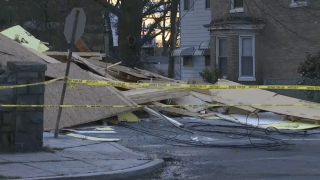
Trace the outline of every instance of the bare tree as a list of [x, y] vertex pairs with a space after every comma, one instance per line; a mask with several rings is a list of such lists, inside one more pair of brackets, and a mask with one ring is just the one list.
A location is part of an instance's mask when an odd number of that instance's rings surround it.
[[145, 35], [141, 39], [142, 23], [142, 19], [147, 17], [153, 14], [158, 13], [162, 11], [169, 11], [170, 6], [169, 2], [162, 1], [146, 0], [118, 0], [116, 4], [112, 4], [112, 3], [105, 0], [92, 0], [98, 3], [109, 11], [117, 16], [119, 21], [118, 23], [119, 31], [118, 48], [119, 46], [119, 55], [126, 65], [130, 67], [138, 66], [140, 64], [141, 52], [141, 48], [144, 43], [151, 40], [157, 36], [161, 33], [155, 31], [156, 29], [162, 21], [163, 18], [161, 17], [154, 16], [155, 19], [153, 24], [150, 25]]

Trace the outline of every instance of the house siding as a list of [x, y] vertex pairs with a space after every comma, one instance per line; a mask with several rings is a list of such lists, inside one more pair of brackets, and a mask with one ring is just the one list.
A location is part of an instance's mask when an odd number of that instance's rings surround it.
[[180, 45], [182, 47], [193, 47], [198, 48], [201, 42], [207, 41], [210, 38], [208, 29], [203, 26], [205, 24], [209, 24], [211, 20], [211, 13], [210, 9], [205, 9], [205, 4], [206, 0], [198, 0], [195, 2], [193, 10], [188, 11], [188, 12], [183, 10], [184, 5], [184, 1], [182, 0], [180, 2], [180, 17], [183, 17], [180, 22], [181, 32], [180, 36], [181, 40]]
[[[199, 49], [199, 46], [202, 42], [210, 40], [210, 33], [208, 29], [202, 26], [210, 23], [211, 19], [211, 10], [205, 8], [205, 4], [206, 0], [194, 0], [196, 1], [192, 10], [188, 11], [188, 12], [183, 10], [184, 5], [184, 1], [182, 0], [180, 2], [180, 19], [180, 26], [181, 30], [180, 35], [180, 47], [194, 47], [194, 49]], [[202, 79], [199, 73], [205, 68], [205, 56], [193, 56], [193, 60], [194, 64], [193, 67], [183, 67], [183, 57], [181, 57], [181, 79], [187, 81], [189, 78]], [[180, 58], [180, 57], [176, 57], [177, 62]]]
[[181, 71], [182, 75], [181, 79], [186, 81], [190, 78], [201, 79], [201, 77], [199, 73], [205, 68], [205, 61], [204, 57], [198, 56], [193, 56], [193, 67], [184, 67], [183, 64], [183, 59], [182, 62], [182, 69]]
[[[320, 24], [319, 20], [320, 12], [320, 2], [315, 0], [308, 0], [308, 6], [306, 7], [290, 8], [291, 0], [267, 0], [269, 1], [246, 0], [244, 7], [244, 13], [237, 13], [233, 14], [229, 13], [230, 5], [230, 1], [226, 0], [211, 0], [211, 16], [212, 20], [223, 18], [230, 16], [249, 16], [267, 20], [266, 21], [266, 25], [259, 35], [255, 35], [255, 69], [257, 82], [261, 85], [266, 78], [284, 78], [299, 77], [297, 70], [300, 63], [306, 59], [306, 51], [315, 54], [320, 48]], [[233, 37], [229, 40], [232, 44], [229, 50], [233, 52], [228, 59], [235, 62], [228, 62], [228, 79], [236, 81], [239, 74], [239, 59], [236, 54], [239, 53], [236, 46], [239, 46], [239, 39], [236, 41]], [[213, 43], [214, 35], [211, 39], [211, 51], [215, 51], [215, 43]], [[211, 52], [211, 58], [214, 63], [215, 61], [215, 52]]]

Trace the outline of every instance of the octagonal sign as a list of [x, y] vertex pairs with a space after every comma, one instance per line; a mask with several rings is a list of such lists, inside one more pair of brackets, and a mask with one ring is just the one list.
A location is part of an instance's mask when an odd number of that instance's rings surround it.
[[71, 42], [72, 34], [72, 32], [76, 16], [77, 9], [78, 10], [80, 11], [79, 14], [77, 26], [75, 33], [75, 42], [80, 39], [80, 38], [84, 32], [86, 20], [86, 16], [84, 12], [83, 8], [73, 8], [69, 15], [67, 16], [65, 24], [64, 34], [67, 41], [69, 43]]

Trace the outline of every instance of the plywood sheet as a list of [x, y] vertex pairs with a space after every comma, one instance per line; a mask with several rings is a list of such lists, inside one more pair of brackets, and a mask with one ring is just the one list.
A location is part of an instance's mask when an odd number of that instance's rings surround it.
[[[177, 98], [171, 99], [174, 104], [183, 105], [207, 105], [209, 104], [196, 97], [192, 95], [188, 95], [188, 96]], [[201, 111], [205, 109], [207, 109], [207, 107], [186, 107], [184, 108], [190, 111], [195, 113]]]
[[[44, 63], [48, 63], [48, 61], [47, 56], [35, 51], [31, 51], [22, 45], [5, 36], [0, 33], [0, 65], [3, 66], [7, 66], [7, 62], [10, 61], [34, 61]], [[58, 61], [54, 61], [54, 59], [50, 59], [51, 63], [56, 62], [54, 63], [59, 63]]]
[[[163, 107], [158, 107], [155, 109], [160, 109], [160, 110], [175, 114], [178, 114], [184, 116], [188, 116], [195, 117], [199, 116], [199, 113], [190, 112], [190, 111], [180, 108], [170, 107], [171, 108]], [[160, 105], [158, 106], [164, 105], [164, 104], [156, 102], [151, 103], [154, 105]]]
[[[73, 90], [67, 87], [64, 104], [89, 105], [137, 105], [126, 97], [113, 87], [101, 87], [81, 85], [73, 85], [77, 90]], [[120, 113], [130, 111], [133, 109], [131, 108], [64, 108], [62, 112], [61, 119], [60, 128], [64, 128], [87, 123], [103, 119], [109, 117], [118, 115]], [[62, 91], [63, 82], [58, 82], [46, 85], [45, 98], [45, 104], [59, 104], [60, 99]], [[45, 108], [45, 113], [44, 130], [50, 130], [54, 129], [57, 117], [58, 108]], [[75, 64], [71, 64], [70, 77], [74, 78], [89, 79], [94, 79], [88, 73], [84, 71], [79, 69]], [[54, 65], [50, 64], [48, 67], [48, 75], [58, 77], [62, 75], [64, 70], [62, 65]], [[60, 70], [57, 66], [62, 66]]]
[[[277, 94], [266, 90], [256, 89], [231, 89], [229, 90], [210, 90], [213, 100], [221, 103], [228, 104], [308, 104], [313, 102], [306, 101]], [[277, 113], [282, 114], [300, 117], [308, 119], [320, 120], [320, 107], [299, 107], [281, 106], [283, 107], [278, 106], [268, 107], [257, 106], [252, 108], [249, 107], [248, 110], [252, 109], [251, 111], [255, 109], [259, 109]], [[240, 84], [233, 82], [225, 80], [219, 80], [217, 84], [222, 85], [240, 85]], [[246, 109], [248, 108], [242, 107], [240, 109]]]
[[135, 89], [131, 90], [122, 92], [125, 96], [133, 100], [135, 103], [140, 104], [150, 102], [158, 101], [175, 98], [179, 97], [183, 97], [189, 95], [189, 91], [187, 90], [175, 90], [157, 89]]

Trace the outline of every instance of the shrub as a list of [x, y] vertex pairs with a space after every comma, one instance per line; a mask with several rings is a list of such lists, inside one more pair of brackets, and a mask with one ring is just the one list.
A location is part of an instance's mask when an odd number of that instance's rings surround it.
[[[320, 84], [320, 49], [317, 54], [314, 56], [312, 56], [308, 51], [306, 57], [308, 58], [307, 59], [301, 63], [298, 69], [298, 72], [303, 79], [297, 83], [299, 84], [297, 85], [304, 85], [319, 86]], [[308, 100], [316, 102], [319, 102], [320, 100], [320, 93], [312, 90], [310, 91], [304, 91], [306, 92], [308, 96]]]
[[306, 61], [303, 61], [300, 65], [298, 69], [299, 74], [305, 78], [314, 79], [320, 79], [320, 50], [319, 50], [316, 56], [311, 56], [311, 55], [308, 51], [307, 53], [307, 57]]
[[217, 82], [219, 78], [222, 78], [222, 76], [219, 70], [214, 70], [204, 69], [201, 73], [200, 71], [200, 76], [202, 77], [205, 82], [211, 83], [213, 84]]

